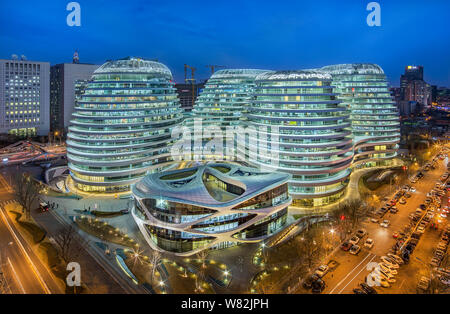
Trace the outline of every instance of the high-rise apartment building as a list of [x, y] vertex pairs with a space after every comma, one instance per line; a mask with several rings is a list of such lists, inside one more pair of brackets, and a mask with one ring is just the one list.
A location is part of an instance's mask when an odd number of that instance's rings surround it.
[[42, 136], [48, 135], [49, 129], [50, 89], [49, 85], [50, 81], [50, 64], [47, 62], [39, 62], [13, 59], [11, 60], [0, 60], [0, 133], [5, 133], [14, 134], [22, 137], [33, 136], [37, 135]]
[[93, 73], [100, 65], [73, 63], [65, 63], [52, 66], [50, 72], [50, 87], [51, 91], [50, 106], [50, 125], [51, 131], [65, 131], [69, 125], [70, 120], [74, 109], [77, 90], [77, 86], [80, 87], [80, 82], [87, 82], [91, 77]]
[[404, 101], [415, 101], [421, 105], [422, 109], [426, 109], [427, 107], [431, 105], [431, 95], [432, 97], [431, 86], [423, 80], [415, 80], [408, 82], [404, 90]]

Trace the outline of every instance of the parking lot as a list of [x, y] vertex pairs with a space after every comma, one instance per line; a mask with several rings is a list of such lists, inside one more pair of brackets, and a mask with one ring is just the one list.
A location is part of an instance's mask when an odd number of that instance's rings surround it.
[[[332, 270], [328, 270], [322, 277], [325, 284], [322, 293], [338, 294], [345, 293], [368, 293], [360, 290], [354, 291], [362, 283], [366, 281], [366, 277], [370, 274], [377, 274], [374, 279], [385, 278], [383, 285], [390, 287], [381, 287], [378, 281], [373, 288], [379, 293], [412, 293], [429, 292], [418, 290], [417, 286], [423, 277], [430, 278], [430, 274], [433, 267], [430, 263], [435, 254], [438, 243], [442, 242], [442, 236], [449, 220], [443, 210], [448, 204], [447, 188], [437, 189], [436, 183], [442, 183], [449, 179], [442, 175], [447, 171], [448, 158], [435, 158], [434, 165], [421, 170], [423, 176], [414, 183], [410, 182], [403, 192], [410, 194], [405, 196], [398, 195], [395, 201], [391, 204], [387, 205], [402, 188], [398, 188], [389, 199], [383, 201], [372, 215], [360, 226], [368, 233], [360, 237], [350, 235], [348, 240], [352, 239], [359, 248], [357, 249], [351, 244], [346, 248], [338, 250], [331, 258], [339, 265]], [[403, 257], [403, 253], [407, 248], [412, 250], [412, 254], [404, 257], [408, 262], [401, 266], [402, 259], [396, 263], [392, 258], [384, 259], [384, 265], [380, 266], [381, 258], [389, 253], [395, 253]], [[373, 247], [363, 245], [368, 238], [372, 239]], [[443, 259], [444, 263], [447, 258], [447, 249], [445, 247]], [[415, 211], [423, 204], [425, 210]], [[301, 293], [306, 293], [306, 289], [302, 288]], [[429, 194], [434, 188], [434, 193]], [[384, 206], [385, 210], [379, 211]], [[395, 209], [391, 210], [393, 204]], [[394, 269], [395, 264], [398, 268]]]

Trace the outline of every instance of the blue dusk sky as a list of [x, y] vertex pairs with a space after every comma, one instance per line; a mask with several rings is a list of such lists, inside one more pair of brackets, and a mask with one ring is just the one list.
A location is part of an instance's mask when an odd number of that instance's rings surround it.
[[80, 62], [101, 64], [106, 60], [134, 56], [158, 60], [170, 67], [177, 82], [183, 81], [185, 63], [197, 67], [197, 78], [203, 79], [209, 77], [210, 71], [205, 65], [212, 64], [223, 65], [229, 68], [255, 68], [279, 70], [313, 68], [331, 64], [364, 62], [377, 63], [384, 69], [392, 85], [399, 86], [399, 77], [406, 65], [424, 65], [426, 82], [443, 86], [450, 86], [450, 0], [380, 0], [381, 10], [381, 27], [369, 27], [366, 23], [368, 0], [328, 0], [294, 1], [212, 0], [206, 1], [184, 0], [155, 1], [149, 0], [78, 0], [81, 7], [81, 27], [69, 27], [66, 23], [66, 5], [71, 1], [55, 0], [24, 0], [20, 1], [2, 0], [0, 6], [0, 58], [10, 58], [11, 54], [26, 55], [29, 60], [48, 61], [52, 64], [70, 62], [74, 51], [79, 50]]

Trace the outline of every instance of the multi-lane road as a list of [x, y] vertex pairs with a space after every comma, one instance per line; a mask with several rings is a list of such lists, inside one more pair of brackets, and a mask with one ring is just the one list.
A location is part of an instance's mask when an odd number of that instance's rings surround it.
[[[361, 250], [358, 255], [354, 255], [337, 249], [330, 259], [336, 261], [338, 265], [335, 269], [327, 273], [323, 278], [327, 286], [322, 293], [327, 294], [343, 294], [352, 293], [352, 290], [358, 286], [380, 261], [380, 257], [387, 254], [396, 241], [393, 237], [393, 233], [402, 231], [409, 222], [408, 215], [413, 212], [423, 203], [427, 193], [434, 188], [436, 182], [440, 182], [440, 177], [447, 169], [447, 159], [443, 160], [438, 160], [436, 169], [425, 172], [425, 177], [412, 186], [416, 187], [416, 192], [412, 193], [412, 197], [407, 199], [407, 203], [403, 205], [398, 203], [396, 206], [400, 211], [395, 214], [388, 213], [381, 219], [387, 219], [391, 222], [388, 228], [383, 228], [377, 223], [370, 222], [370, 220], [364, 222], [362, 228], [366, 229], [368, 233], [360, 242]], [[401, 267], [397, 278], [397, 282], [393, 284], [391, 288], [375, 288], [381, 293], [404, 293], [407, 285], [411, 289], [407, 292], [415, 292], [415, 286], [417, 279], [418, 273], [416, 274], [418, 266], [414, 256], [420, 254], [424, 250], [423, 246], [427, 246], [433, 247], [439, 238], [438, 233], [432, 234], [435, 231], [427, 230], [427, 234], [419, 243], [411, 258], [410, 264]], [[363, 244], [368, 237], [374, 240], [374, 246], [370, 249], [365, 248]], [[297, 293], [304, 293], [307, 291], [300, 287]], [[421, 258], [429, 259], [429, 255]], [[432, 243], [424, 242], [431, 241]]]
[[0, 257], [1, 268], [5, 276], [11, 293], [15, 293], [40, 294], [63, 293], [61, 286], [47, 267], [37, 256], [31, 247], [16, 228], [11, 218], [5, 210], [3, 205], [11, 199], [9, 192], [10, 187], [6, 183], [5, 179], [0, 180], [0, 193], [3, 202], [0, 206]]
[[[49, 293], [64, 293], [61, 280], [57, 279], [35, 253], [36, 247], [32, 248], [23, 237], [5, 209], [5, 205], [14, 201], [8, 177], [11, 173], [11, 168], [4, 168], [0, 176], [0, 262], [11, 293], [34, 293], [38, 294]], [[83, 285], [87, 288], [88, 293], [124, 294], [129, 293], [148, 293], [143, 288], [132, 283], [115, 264], [114, 260], [108, 259], [103, 252], [97, 250], [94, 244], [81, 241], [80, 252], [75, 262], [79, 262], [81, 269], [81, 277]], [[54, 213], [50, 212], [40, 213], [32, 211], [33, 220], [47, 230], [47, 236], [55, 238], [69, 224]]]

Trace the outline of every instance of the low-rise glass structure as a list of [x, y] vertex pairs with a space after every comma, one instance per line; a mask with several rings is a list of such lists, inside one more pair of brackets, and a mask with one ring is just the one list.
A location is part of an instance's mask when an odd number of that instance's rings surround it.
[[349, 112], [346, 107], [341, 105], [333, 88], [331, 75], [323, 72], [312, 70], [301, 70], [297, 71], [287, 71], [267, 72], [256, 76], [252, 100], [250, 104], [247, 116], [247, 125], [256, 129], [256, 139], [249, 135], [240, 141], [246, 142], [246, 157], [252, 154], [257, 158], [249, 161], [254, 165], [262, 167], [268, 171], [280, 171], [289, 173], [293, 175], [289, 182], [289, 191], [295, 205], [305, 207], [326, 205], [337, 200], [342, 196], [347, 185], [350, 172], [350, 167], [353, 157], [353, 148], [350, 127]]
[[94, 72], [91, 80], [78, 100], [68, 133], [67, 148], [68, 166], [76, 188], [90, 192], [115, 192], [128, 191], [131, 185], [148, 173], [162, 166], [171, 160], [170, 148], [174, 141], [171, 136], [172, 129], [182, 122], [182, 113], [172, 80], [172, 75], [169, 69], [163, 64], [138, 58], [127, 58], [107, 62]]
[[321, 70], [332, 75], [338, 97], [351, 112], [351, 119], [352, 131], [354, 139], [354, 153], [355, 155], [353, 163], [355, 167], [366, 166], [386, 165], [393, 158], [397, 155], [398, 148], [398, 144], [400, 140], [400, 125], [398, 111], [389, 90], [387, 79], [382, 68], [375, 64], [340, 64], [323, 67]]
[[172, 253], [181, 256], [188, 256], [209, 248], [223, 248], [242, 243], [259, 242], [278, 232], [285, 226], [287, 217], [287, 208], [291, 203], [288, 191], [287, 183], [290, 178], [289, 174], [275, 172], [271, 173], [261, 172], [255, 169], [232, 164], [217, 163], [148, 175], [131, 187], [135, 203], [132, 214], [145, 239], [153, 249]]

